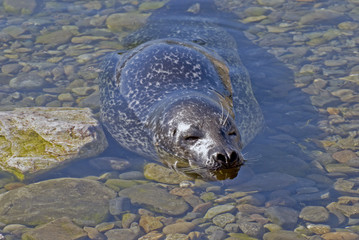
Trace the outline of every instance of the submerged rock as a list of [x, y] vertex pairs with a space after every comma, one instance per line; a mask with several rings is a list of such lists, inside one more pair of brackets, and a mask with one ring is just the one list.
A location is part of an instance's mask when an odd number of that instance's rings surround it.
[[143, 205], [147, 207], [151, 210], [160, 213], [171, 215], [179, 215], [184, 213], [187, 211], [188, 207], [187, 203], [181, 198], [179, 198], [171, 194], [166, 190], [153, 184], [144, 184], [140, 185], [136, 185], [123, 190], [119, 192], [119, 196], [125, 196], [130, 198], [132, 204], [136, 204]]
[[14, 174], [22, 180], [26, 174], [35, 173], [53, 168], [64, 162], [77, 158], [84, 158], [97, 155], [103, 151], [107, 146], [107, 142], [103, 130], [99, 123], [93, 116], [90, 109], [70, 108], [19, 108], [13, 111], [0, 112], [0, 168]]
[[36, 0], [4, 0], [3, 5], [6, 12], [14, 14], [20, 14], [18, 13], [25, 14], [32, 14], [37, 5]]
[[22, 237], [22, 239], [47, 240], [45, 239], [79, 239], [83, 238], [87, 236], [87, 233], [81, 228], [73, 223], [69, 218], [65, 217], [62, 218], [58, 219], [37, 228], [31, 230], [25, 233]]
[[62, 178], [39, 182], [9, 191], [0, 195], [0, 221], [6, 224], [15, 223], [30, 225], [36, 225], [45, 224], [53, 220], [63, 217], [68, 217], [77, 224], [84, 225], [95, 225], [103, 221], [107, 218], [109, 210], [109, 201], [116, 196], [115, 192], [96, 181], [86, 179], [66, 178]]

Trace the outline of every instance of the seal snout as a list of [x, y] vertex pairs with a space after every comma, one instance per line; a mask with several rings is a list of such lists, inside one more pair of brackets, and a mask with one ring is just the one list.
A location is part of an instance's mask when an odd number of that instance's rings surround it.
[[242, 165], [244, 161], [242, 158], [240, 153], [235, 150], [234, 150], [227, 152], [223, 150], [224, 151], [216, 151], [216, 152], [212, 154], [211, 159], [212, 159], [213, 167], [220, 169], [228, 168], [237, 167]]

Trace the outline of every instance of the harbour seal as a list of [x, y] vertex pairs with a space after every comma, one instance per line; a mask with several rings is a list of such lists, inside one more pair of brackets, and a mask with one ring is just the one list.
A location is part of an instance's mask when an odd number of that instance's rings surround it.
[[146, 157], [161, 161], [173, 169], [189, 174], [194, 174], [206, 179], [221, 179], [234, 178], [244, 161], [241, 151], [244, 146], [248, 144], [261, 129], [263, 125], [263, 117], [259, 106], [252, 92], [249, 76], [238, 55], [236, 42], [230, 34], [213, 22], [195, 17], [186, 17], [186, 21], [172, 24], [163, 19], [157, 19], [127, 39], [130, 43], [137, 46], [124, 53], [113, 53], [105, 61], [100, 79], [101, 117], [104, 125], [121, 146]]

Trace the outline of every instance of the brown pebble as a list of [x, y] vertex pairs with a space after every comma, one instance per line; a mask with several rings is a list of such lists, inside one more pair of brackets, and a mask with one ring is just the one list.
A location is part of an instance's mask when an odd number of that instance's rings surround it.
[[206, 213], [208, 209], [212, 207], [212, 203], [210, 202], [205, 202], [207, 203], [203, 203], [198, 205], [194, 207], [193, 212], [205, 214], [203, 213]]
[[151, 231], [159, 229], [163, 227], [161, 220], [164, 217], [155, 217], [147, 215], [143, 215], [140, 220], [139, 223], [139, 224], [145, 231], [147, 233], [151, 232]]
[[341, 111], [337, 108], [329, 107], [328, 106], [327, 111], [330, 115], [338, 115], [340, 112]]
[[190, 222], [178, 222], [167, 226], [163, 228], [163, 233], [167, 235], [170, 234], [179, 233], [186, 234], [190, 232], [195, 226], [196, 225]]
[[334, 159], [341, 163], [346, 163], [350, 160], [357, 157], [357, 156], [353, 151], [349, 150], [343, 150], [341, 151], [335, 152], [332, 156]]
[[138, 240], [156, 240], [163, 239], [164, 236], [165, 235], [156, 231], [152, 231], [154, 232], [151, 232], [139, 238]]
[[171, 190], [170, 193], [174, 195], [180, 196], [184, 197], [183, 196], [193, 195], [194, 191], [192, 189], [188, 188], [175, 188]]

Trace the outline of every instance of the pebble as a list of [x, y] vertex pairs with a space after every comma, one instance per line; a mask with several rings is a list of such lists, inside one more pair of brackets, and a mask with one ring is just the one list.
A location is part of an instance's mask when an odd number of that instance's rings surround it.
[[264, 233], [264, 229], [263, 225], [260, 224], [255, 222], [239, 221], [238, 225], [239, 225], [240, 230], [247, 235], [253, 237], [260, 238], [262, 237]]
[[212, 220], [212, 222], [216, 225], [222, 228], [224, 228], [227, 224], [235, 222], [236, 219], [235, 216], [229, 213], [225, 213], [215, 216]]
[[299, 218], [302, 218], [303, 220], [312, 222], [316, 223], [320, 223], [327, 222], [329, 219], [329, 213], [324, 207], [320, 206], [307, 206], [302, 209], [299, 215]]
[[87, 233], [83, 229], [76, 225], [67, 217], [63, 217], [38, 227], [34, 229], [28, 231], [22, 235], [22, 239], [34, 239], [38, 240], [53, 239], [77, 239], [87, 237]]
[[332, 156], [334, 159], [341, 163], [346, 163], [352, 159], [359, 157], [355, 154], [356, 153], [350, 150], [343, 150], [341, 151], [335, 152]]
[[223, 213], [230, 212], [235, 209], [235, 206], [231, 205], [220, 205], [213, 207], [208, 210], [204, 217], [205, 218], [211, 219], [216, 216]]
[[306, 240], [307, 238], [297, 233], [289, 231], [280, 230], [280, 231], [265, 233], [263, 236], [263, 240], [277, 240], [281, 239], [286, 240]]
[[147, 215], [142, 215], [140, 219], [139, 224], [144, 230], [147, 233], [152, 232], [152, 231], [161, 229], [163, 227], [163, 223], [161, 221], [163, 217], [155, 217]]
[[125, 212], [130, 210], [131, 206], [130, 201], [130, 199], [125, 197], [116, 197], [118, 198], [111, 199], [109, 202], [109, 211], [111, 215], [119, 215]]
[[39, 74], [35, 72], [31, 72], [29, 73], [21, 73], [19, 74], [14, 78], [10, 80], [9, 85], [12, 88], [18, 90], [24, 90], [26, 91], [40, 89], [45, 85], [45, 79], [42, 77], [38, 75]]
[[331, 227], [329, 225], [319, 224], [308, 224], [307, 226], [308, 230], [309, 230], [315, 234], [321, 235], [324, 234], [329, 233], [331, 231]]
[[273, 206], [275, 207], [270, 207], [266, 210], [265, 215], [269, 218], [270, 218], [272, 222], [281, 226], [286, 229], [287, 228], [293, 228], [297, 223], [298, 217], [299, 215], [297, 211], [293, 209], [285, 207]]
[[168, 225], [162, 229], [163, 233], [167, 235], [172, 234], [178, 233], [182, 234], [186, 234], [193, 230], [195, 226], [196, 225], [190, 222], [179, 222], [172, 224]]

